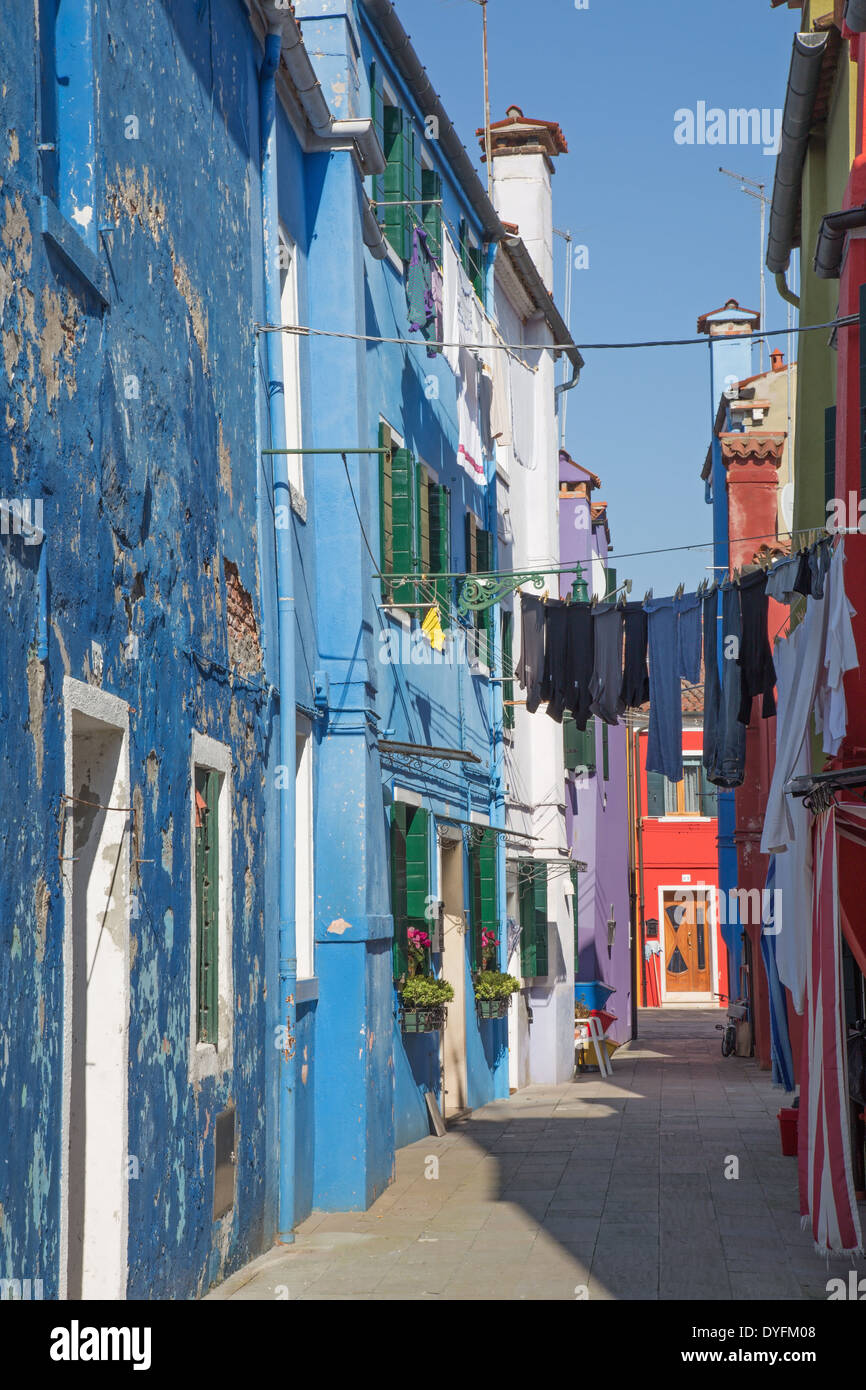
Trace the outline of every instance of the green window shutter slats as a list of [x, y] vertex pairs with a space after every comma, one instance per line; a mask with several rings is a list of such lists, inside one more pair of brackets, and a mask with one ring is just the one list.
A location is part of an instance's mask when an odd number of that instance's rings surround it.
[[521, 969], [524, 977], [541, 976], [548, 974], [547, 866], [529, 859], [518, 861], [519, 911], [521, 930]]
[[401, 802], [394, 802], [391, 808], [391, 873], [392, 907], [394, 926], [393, 951], [393, 966], [395, 978], [405, 976], [408, 968], [408, 931], [410, 927], [428, 931], [429, 925], [426, 916], [429, 893], [428, 813], [425, 809], [413, 807]]
[[[372, 62], [370, 66], [370, 111], [375, 132], [383, 149], [385, 145], [384, 127], [383, 123], [384, 115], [384, 105], [381, 85], [376, 63]], [[374, 204], [381, 204], [384, 197], [384, 181], [382, 175], [374, 175], [372, 179], [372, 196]], [[384, 208], [380, 205], [376, 205], [374, 209], [374, 214], [379, 222], [384, 222]]]
[[197, 1041], [216, 1045], [218, 1041], [218, 898], [219, 864], [218, 813], [219, 773], [208, 769], [195, 768], [196, 831], [195, 835], [196, 905], [197, 975]]
[[428, 234], [428, 244], [432, 253], [439, 262], [442, 258], [442, 211], [441, 204], [442, 188], [441, 176], [434, 170], [422, 169], [421, 182], [422, 199], [438, 201], [423, 202], [422, 211], [423, 225]]
[[468, 226], [465, 219], [461, 218], [459, 225], [460, 253], [462, 265], [479, 299], [483, 300], [483, 281], [481, 257], [481, 248], [472, 244], [469, 234]]
[[[394, 573], [393, 552], [393, 459], [390, 455], [380, 454], [380, 512], [381, 570], [383, 575]], [[379, 430], [379, 448], [391, 449], [391, 432], [387, 425], [380, 423]], [[388, 585], [383, 584], [383, 600], [389, 601]]]
[[[835, 447], [836, 425], [836, 406], [826, 407], [824, 414], [825, 423], [824, 440], [824, 484], [825, 508], [836, 494], [835, 485]], [[861, 392], [862, 390], [862, 367], [861, 369]], [[861, 455], [861, 473], [862, 469], [862, 453]]]
[[[473, 513], [466, 512], [466, 572], [483, 574], [491, 570], [492, 544], [492, 536], [479, 526]], [[473, 622], [478, 634], [477, 644], [479, 660], [489, 667], [490, 661], [490, 642], [489, 635], [492, 630], [493, 616], [492, 608], [474, 612]]]
[[572, 866], [570, 873], [572, 888], [572, 907], [574, 942], [574, 971], [576, 977], [579, 972], [579, 952], [578, 929], [578, 870]]
[[[411, 453], [403, 448], [392, 450], [393, 567], [391, 572], [398, 576], [415, 573], [413, 506], [413, 486], [414, 464]], [[393, 585], [393, 603], [411, 603], [415, 601], [415, 592], [413, 583], [404, 580]]]
[[384, 147], [386, 166], [383, 178], [385, 206], [382, 210], [386, 237], [398, 255], [407, 260], [406, 243], [406, 211], [405, 200], [411, 196], [408, 173], [410, 156], [407, 148], [411, 143], [411, 131], [406, 131], [402, 109], [392, 106], [385, 106], [383, 117]]
[[662, 773], [650, 771], [647, 775], [647, 807], [646, 814], [651, 817], [662, 817], [665, 813], [665, 778]]
[[431, 484], [426, 470], [422, 464], [418, 462], [416, 470], [416, 481], [418, 544], [418, 554], [419, 570], [427, 575], [434, 568], [431, 549], [431, 527], [430, 502]]
[[513, 611], [506, 609], [502, 609], [502, 653], [503, 695], [503, 722], [505, 729], [513, 729], [515, 724], [514, 704], [508, 703], [514, 700], [513, 661]]
[[606, 598], [610, 599], [615, 594], [617, 587], [617, 572], [615, 568], [609, 567], [606, 570]]
[[[429, 490], [430, 562], [430, 571], [435, 574], [447, 574], [450, 568], [450, 548], [449, 543], [450, 521], [450, 493], [446, 487], [432, 483]], [[436, 580], [434, 586], [439, 607], [440, 621], [443, 630], [449, 626], [450, 602], [450, 579]]]
[[496, 886], [496, 833], [485, 827], [480, 842], [472, 845], [470, 851], [470, 868], [472, 889], [470, 954], [472, 969], [480, 969], [482, 962], [481, 938], [484, 931], [497, 931], [498, 922]]
[[567, 771], [576, 771], [582, 764], [582, 753], [583, 747], [582, 736], [571, 713], [565, 712], [563, 718], [564, 765]]

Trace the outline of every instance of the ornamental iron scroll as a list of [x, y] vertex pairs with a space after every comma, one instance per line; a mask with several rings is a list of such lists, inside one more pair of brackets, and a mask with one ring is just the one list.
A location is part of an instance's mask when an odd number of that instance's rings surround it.
[[504, 597], [518, 589], [522, 584], [531, 582], [536, 589], [543, 589], [547, 580], [543, 572], [526, 572], [496, 576], [467, 576], [461, 587], [457, 609], [459, 615], [485, 610], [501, 601]]

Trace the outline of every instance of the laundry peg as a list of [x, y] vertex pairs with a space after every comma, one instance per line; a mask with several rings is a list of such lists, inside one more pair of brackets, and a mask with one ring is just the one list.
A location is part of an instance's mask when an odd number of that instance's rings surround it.
[[651, 601], [653, 597], [653, 591], [652, 587], [645, 592], [644, 600], [644, 604], [645, 604]]
[[675, 592], [675, 598], [679, 599], [683, 596], [684, 590], [684, 583], [681, 582], [678, 586]]

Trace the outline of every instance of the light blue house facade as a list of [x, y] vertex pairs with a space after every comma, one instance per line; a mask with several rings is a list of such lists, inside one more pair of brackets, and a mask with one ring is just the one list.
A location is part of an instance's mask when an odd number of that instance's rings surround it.
[[[498, 608], [459, 619], [457, 575], [496, 569], [496, 473], [487, 448], [460, 463], [459, 376], [437, 350], [376, 340], [412, 338], [406, 284], [416, 215], [440, 260], [450, 237], [481, 312], [502, 227], [388, 3], [278, 5], [215, 0], [208, 8], [147, 3], [108, 12], [91, 0], [62, 0], [23, 24], [0, 15], [0, 74], [6, 90], [0, 322], [6, 344], [0, 494], [36, 519], [3, 539], [6, 624], [21, 639], [0, 650], [0, 791], [6, 811], [0, 843], [0, 1204], [0, 1277], [40, 1280], [46, 1297], [194, 1297], [291, 1230], [311, 1209], [365, 1208], [389, 1183], [396, 1148], [429, 1132], [428, 1093], [450, 1115], [508, 1093], [507, 1023], [478, 1018], [471, 982], [487, 929], [504, 964], [501, 632]], [[404, 1034], [396, 985], [406, 973], [408, 930], [430, 932], [426, 966], [455, 986], [444, 1032]], [[560, 332], [548, 294], [516, 244], [525, 291]], [[420, 631], [436, 597], [445, 634]]]

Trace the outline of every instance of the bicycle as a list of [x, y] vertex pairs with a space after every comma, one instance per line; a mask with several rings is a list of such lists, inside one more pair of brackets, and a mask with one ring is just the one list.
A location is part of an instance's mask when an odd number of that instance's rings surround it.
[[728, 1002], [727, 1023], [714, 1025], [717, 1031], [722, 1031], [721, 1049], [723, 1057], [728, 1057], [734, 1053], [736, 1045], [736, 1024], [748, 1016], [748, 1001], [742, 997], [731, 1004], [728, 996], [720, 993], [715, 996]]

